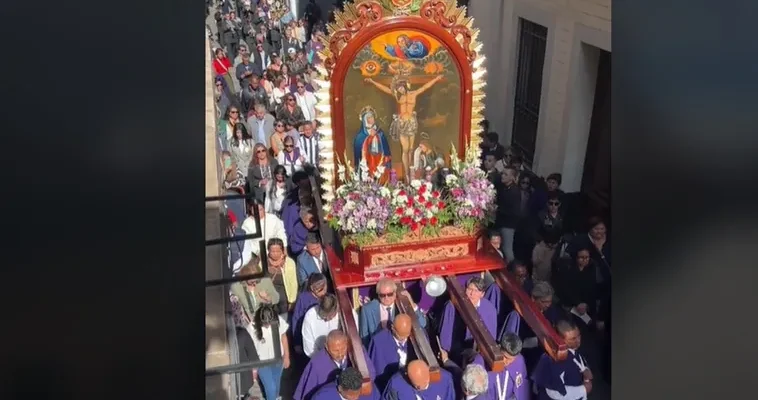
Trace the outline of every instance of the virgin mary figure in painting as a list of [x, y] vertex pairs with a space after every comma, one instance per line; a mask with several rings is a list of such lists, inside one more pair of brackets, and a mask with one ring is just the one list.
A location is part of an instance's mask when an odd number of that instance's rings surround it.
[[362, 160], [366, 161], [370, 175], [374, 173], [379, 165], [383, 164], [388, 170], [390, 167], [390, 148], [385, 134], [382, 129], [376, 125], [376, 112], [372, 107], [366, 106], [360, 112], [361, 127], [354, 140], [354, 155], [356, 165], [359, 165]]

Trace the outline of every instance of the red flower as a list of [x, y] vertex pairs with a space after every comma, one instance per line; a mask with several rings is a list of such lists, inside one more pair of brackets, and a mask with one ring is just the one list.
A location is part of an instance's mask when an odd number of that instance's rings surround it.
[[417, 201], [420, 203], [425, 203], [425, 199], [423, 195], [418, 195]]
[[409, 198], [407, 202], [407, 207], [409, 207], [409, 208], [413, 206], [413, 200]]
[[419, 194], [424, 194], [426, 191], [426, 187], [427, 186], [424, 185], [420, 186], [420, 187], [418, 191]]
[[440, 197], [440, 193], [436, 190], [432, 192], [432, 197], [436, 199]]
[[416, 222], [412, 222], [411, 225], [411, 230], [415, 231], [416, 230], [418, 229], [418, 224]]
[[404, 211], [401, 207], [398, 207], [395, 212], [398, 216], [402, 216]]
[[429, 222], [432, 226], [436, 226], [438, 222], [438, 219], [436, 217], [432, 217]]
[[416, 215], [417, 216], [422, 214], [422, 211], [421, 210], [417, 208], [418, 209], [414, 209], [414, 215]]
[[401, 190], [398, 192], [398, 196], [406, 196], [406, 194], [405, 190]]
[[442, 201], [439, 201], [437, 206], [439, 207], [437, 208], [443, 209], [445, 205], [446, 204]]
[[420, 223], [422, 226], [426, 226], [427, 225], [429, 221], [428, 222], [427, 218], [422, 218], [420, 222]]
[[400, 218], [401, 225], [409, 225], [411, 222], [411, 218], [407, 216]]
[[427, 201], [425, 205], [426, 208], [430, 208], [433, 207], [433, 203], [431, 201]]

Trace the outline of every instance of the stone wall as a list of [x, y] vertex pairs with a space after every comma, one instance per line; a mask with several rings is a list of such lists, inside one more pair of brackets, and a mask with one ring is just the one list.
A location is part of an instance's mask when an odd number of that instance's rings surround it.
[[480, 37], [484, 44], [489, 80], [487, 88], [486, 116], [491, 122], [493, 130], [499, 133], [503, 144], [510, 144], [513, 113], [514, 92], [518, 46], [518, 19], [523, 18], [549, 28], [543, 79], [541, 105], [533, 169], [541, 176], [555, 171], [564, 173], [564, 189], [577, 191], [580, 183], [588, 132], [581, 132], [590, 125], [587, 113], [588, 92], [594, 93], [594, 81], [590, 92], [586, 87], [579, 88], [578, 82], [586, 83], [592, 80], [591, 64], [593, 57], [590, 46], [611, 52], [611, 0], [471, 0], [469, 14], [475, 17], [475, 24], [481, 31]]

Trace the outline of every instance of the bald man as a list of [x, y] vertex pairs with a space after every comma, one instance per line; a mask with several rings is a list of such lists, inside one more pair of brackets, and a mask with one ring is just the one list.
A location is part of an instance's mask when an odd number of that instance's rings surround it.
[[382, 395], [382, 400], [455, 400], [455, 391], [451, 374], [443, 369], [440, 370], [440, 380], [437, 382], [430, 382], [430, 373], [428, 365], [423, 360], [415, 360], [408, 363], [407, 368], [394, 374], [390, 380]]
[[[351, 363], [348, 357], [349, 345], [349, 340], [346, 334], [340, 330], [333, 330], [327, 335], [325, 348], [313, 354], [309, 362], [305, 368], [301, 376], [294, 395], [294, 400], [311, 400], [315, 392], [319, 390], [323, 385], [336, 379], [340, 372], [346, 369]], [[373, 364], [370, 359], [365, 349], [361, 348], [365, 356], [369, 372], [370, 378], [374, 380], [376, 375]]]
[[381, 393], [376, 387], [373, 387], [370, 394], [366, 395], [361, 395], [363, 377], [357, 369], [352, 367], [347, 367], [339, 376], [336, 382], [332, 382], [325, 385], [314, 394], [312, 400], [335, 400], [339, 399], [346, 400], [379, 400]]
[[411, 361], [417, 358], [412, 345], [409, 340], [412, 330], [412, 321], [409, 315], [405, 314], [398, 314], [390, 324], [391, 328], [382, 328], [377, 333], [372, 336], [368, 349], [370, 358], [373, 360], [375, 369], [377, 372], [376, 386], [383, 391], [387, 383], [394, 373], [403, 368]]

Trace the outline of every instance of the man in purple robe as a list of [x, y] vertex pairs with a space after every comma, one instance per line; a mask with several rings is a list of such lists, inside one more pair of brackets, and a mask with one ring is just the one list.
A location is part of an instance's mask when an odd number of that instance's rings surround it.
[[[502, 337], [507, 332], [515, 333], [522, 339], [522, 352], [527, 368], [529, 375], [533, 371], [536, 364], [540, 357], [544, 352], [535, 333], [517, 311], [513, 310], [506, 318], [503, 328]], [[562, 316], [558, 308], [552, 307], [553, 297], [553, 288], [546, 282], [538, 282], [534, 286], [531, 292], [532, 299], [549, 322], [554, 323]]]
[[[489, 387], [487, 392], [489, 400], [529, 400], [531, 397], [531, 391], [524, 359], [520, 353], [522, 348], [522, 342], [518, 335], [510, 332], [506, 332], [500, 342], [500, 346], [503, 351], [503, 356], [505, 367], [503, 371], [499, 372], [490, 371], [488, 374]], [[473, 363], [485, 367], [484, 360], [479, 354]]]
[[[449, 300], [446, 305], [442, 318], [439, 337], [441, 347], [448, 352], [454, 361], [459, 362], [461, 351], [466, 348], [473, 348], [473, 339], [470, 330], [466, 327], [454, 306]], [[494, 340], [497, 336], [497, 313], [493, 304], [487, 300], [483, 299], [484, 291], [484, 280], [480, 277], [476, 276], [468, 279], [466, 283], [466, 296], [473, 305], [479, 314], [487, 330], [492, 336]]]
[[315, 213], [312, 209], [305, 207], [301, 207], [295, 203], [287, 206], [289, 210], [287, 214], [288, 221], [285, 224], [285, 231], [287, 235], [287, 240], [290, 256], [295, 259], [303, 252], [309, 232], [313, 232], [317, 230]]
[[374, 386], [369, 395], [361, 395], [362, 381], [363, 377], [357, 369], [352, 367], [348, 367], [338, 375], [337, 382], [331, 382], [326, 384], [313, 395], [312, 400], [379, 400], [381, 392]]
[[297, 299], [291, 314], [290, 325], [293, 329], [291, 330], [293, 338], [293, 344], [296, 354], [303, 355], [302, 344], [302, 325], [305, 314], [309, 309], [318, 304], [319, 299], [323, 297], [327, 292], [327, 279], [322, 273], [315, 273], [309, 277], [306, 285], [306, 289], [298, 294]]
[[405, 370], [399, 371], [393, 375], [384, 391], [382, 395], [382, 400], [455, 400], [455, 392], [452, 377], [450, 373], [444, 369], [440, 369], [440, 380], [437, 382], [431, 382], [429, 368], [427, 364], [421, 360], [415, 360], [410, 362]]
[[576, 323], [571, 320], [562, 320], [557, 322], [555, 327], [558, 334], [562, 336], [568, 348], [568, 354], [566, 359], [562, 361], [555, 361], [545, 353], [541, 356], [532, 377], [538, 392], [537, 400], [585, 400], [592, 389], [593, 376], [587, 365], [586, 359], [579, 354], [578, 350], [581, 344], [581, 335]]
[[375, 382], [379, 390], [384, 390], [389, 379], [398, 371], [405, 368], [408, 362], [417, 358], [413, 347], [409, 340], [408, 340], [412, 330], [412, 320], [407, 314], [398, 314], [395, 318], [390, 328], [384, 328], [377, 332], [371, 339], [368, 350], [371, 359], [377, 372], [377, 378]]
[[[496, 283], [490, 284], [485, 293], [484, 298], [490, 301], [496, 307], [498, 319], [497, 322], [498, 333], [502, 330], [503, 325], [506, 318], [509, 313], [514, 310], [513, 304], [507, 295], [505, 295]], [[507, 270], [515, 276], [519, 285], [526, 293], [530, 293], [533, 285], [528, 273], [527, 267], [520, 261], [514, 260], [507, 265]]]
[[[311, 400], [314, 394], [325, 384], [335, 380], [339, 373], [352, 364], [347, 355], [348, 353], [349, 343], [347, 335], [343, 332], [339, 330], [333, 330], [327, 336], [325, 348], [313, 354], [308, 364], [301, 375], [294, 396], [294, 400]], [[358, 351], [363, 351], [369, 371], [370, 378], [374, 380], [376, 376], [373, 364], [370, 359], [365, 349], [362, 348]]]

